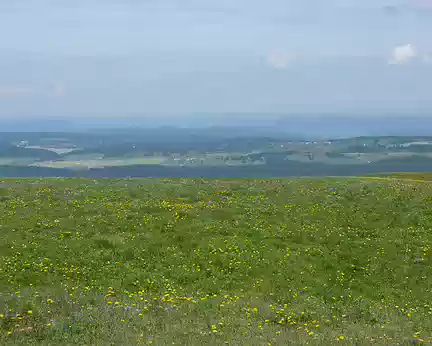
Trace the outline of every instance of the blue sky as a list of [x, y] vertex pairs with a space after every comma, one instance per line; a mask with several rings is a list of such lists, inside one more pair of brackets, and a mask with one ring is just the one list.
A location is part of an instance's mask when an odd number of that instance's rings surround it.
[[432, 0], [152, 0], [16, 0], [0, 2], [0, 117], [72, 116], [77, 117], [133, 114], [156, 115], [208, 112], [277, 112], [286, 114], [328, 112], [362, 113], [383, 112], [431, 114], [432, 103]]

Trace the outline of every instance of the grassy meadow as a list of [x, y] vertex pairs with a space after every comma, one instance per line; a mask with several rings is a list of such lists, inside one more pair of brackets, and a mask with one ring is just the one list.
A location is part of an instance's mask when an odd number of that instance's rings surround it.
[[0, 345], [6, 345], [310, 345], [403, 345], [432, 343], [432, 183], [414, 180], [359, 178], [267, 180], [201, 180], [197, 179], [141, 180], [28, 179], [0, 180]]

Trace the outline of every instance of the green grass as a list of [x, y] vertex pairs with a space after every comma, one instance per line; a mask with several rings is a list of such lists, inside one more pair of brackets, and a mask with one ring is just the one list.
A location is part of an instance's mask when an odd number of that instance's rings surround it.
[[328, 178], [324, 179], [217, 181], [191, 180], [0, 180], [0, 345], [133, 345], [137, 344], [172, 345], [288, 345], [308, 344], [331, 345], [404, 345], [432, 342], [432, 207], [432, 184], [412, 181]]

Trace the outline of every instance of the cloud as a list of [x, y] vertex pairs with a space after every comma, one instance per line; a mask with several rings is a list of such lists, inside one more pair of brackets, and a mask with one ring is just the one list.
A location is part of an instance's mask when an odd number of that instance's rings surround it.
[[388, 15], [392, 17], [413, 13], [420, 15], [429, 15], [432, 11], [432, 0], [410, 0], [405, 2], [397, 4], [386, 5], [382, 7], [383, 11]]
[[29, 96], [50, 97], [60, 98], [66, 95], [66, 88], [64, 84], [60, 83], [56, 83], [50, 88], [39, 88], [35, 89], [29, 86], [21, 85], [0, 85], [0, 99], [5, 99], [20, 98]]
[[267, 56], [267, 64], [271, 67], [275, 69], [283, 70], [286, 69], [291, 66], [295, 59], [295, 57], [294, 56], [281, 51], [274, 51]]
[[52, 95], [56, 97], [63, 97], [65, 95], [66, 91], [66, 87], [62, 83], [59, 83], [55, 84], [52, 91]]
[[388, 5], [383, 7], [384, 12], [390, 16], [396, 16], [400, 14], [400, 7], [393, 5]]
[[421, 10], [432, 10], [432, 0], [415, 0], [414, 3], [414, 7]]
[[0, 85], [0, 98], [13, 98], [25, 96], [33, 93], [33, 91], [31, 87], [25, 86], [12, 86], [8, 85], [4, 86], [5, 85]]
[[418, 52], [416, 48], [416, 47], [411, 44], [408, 44], [404, 45], [396, 46], [393, 50], [392, 55], [389, 61], [390, 64], [395, 64], [400, 65], [409, 63], [410, 60], [418, 56]]
[[423, 63], [430, 65], [432, 64], [432, 54], [426, 54], [422, 56], [422, 59]]

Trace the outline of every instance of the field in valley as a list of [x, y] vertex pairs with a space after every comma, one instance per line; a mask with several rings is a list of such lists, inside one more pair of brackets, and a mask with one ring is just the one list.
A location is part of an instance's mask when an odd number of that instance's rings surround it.
[[432, 171], [432, 137], [412, 136], [390, 136], [305, 140], [287, 135], [282, 136], [274, 134], [267, 136], [258, 135], [251, 132], [247, 136], [235, 134], [228, 128], [222, 131], [212, 128], [196, 130], [181, 128], [138, 129], [125, 131], [120, 129], [105, 132], [49, 133], [0, 133], [0, 177], [48, 177], [117, 178], [139, 177], [144, 178], [196, 177], [211, 178], [272, 178], [302, 176], [326, 176], [330, 175], [357, 176], [372, 173], [410, 171]]
[[127, 158], [95, 159], [83, 159], [59, 161], [48, 161], [37, 163], [33, 163], [32, 166], [39, 167], [58, 168], [83, 169], [124, 166], [137, 165], [155, 165], [162, 164], [166, 159], [162, 157], [137, 157], [135, 158]]
[[153, 344], [198, 345], [288, 345], [292, 344], [391, 345], [427, 344], [432, 342], [432, 183], [427, 182], [427, 175], [382, 177], [261, 180], [141, 179], [103, 180], [69, 179], [2, 179], [0, 185], [0, 344], [85, 345]]

